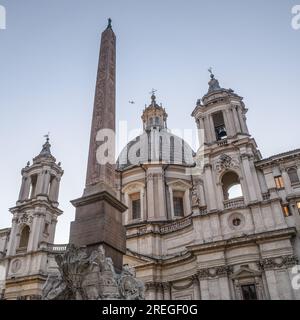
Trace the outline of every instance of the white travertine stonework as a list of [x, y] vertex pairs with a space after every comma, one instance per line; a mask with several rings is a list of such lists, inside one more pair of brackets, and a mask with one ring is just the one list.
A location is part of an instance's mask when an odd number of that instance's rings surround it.
[[[249, 135], [245, 115], [247, 110], [241, 98], [231, 90], [222, 89], [212, 76], [209, 91], [197, 105], [193, 112], [198, 128], [204, 130], [204, 166], [199, 177], [186, 175], [186, 164], [164, 163], [159, 164], [143, 161], [137, 165], [130, 165], [120, 168], [118, 175], [121, 193], [120, 200], [129, 204], [129, 209], [125, 212], [124, 219], [127, 230], [127, 254], [124, 261], [136, 268], [138, 277], [146, 282], [146, 298], [151, 299], [200, 299], [204, 300], [217, 299], [247, 299], [244, 286], [254, 286], [256, 299], [299, 299], [299, 292], [293, 289], [291, 283], [292, 277], [291, 268], [299, 262], [299, 236], [300, 218], [297, 204], [300, 200], [300, 182], [292, 185], [286, 170], [292, 167], [299, 168], [300, 149], [263, 160], [254, 139]], [[143, 208], [140, 221], [131, 219], [130, 200], [129, 191], [132, 186], [140, 187], [143, 191]], [[238, 196], [227, 199], [224, 189], [228, 183], [222, 178], [231, 172], [241, 187], [241, 192]], [[181, 217], [175, 217], [173, 199], [175, 192], [181, 192], [183, 200], [183, 213]], [[224, 126], [221, 140], [214, 123], [214, 114], [223, 113]], [[163, 181], [161, 189], [152, 181], [156, 173], [162, 177]], [[288, 204], [291, 216], [284, 216], [282, 204]], [[281, 189], [276, 184], [275, 179], [281, 175], [284, 184]]]
[[[167, 126], [167, 114], [165, 108], [158, 104], [153, 90], [150, 105], [143, 110], [142, 117], [144, 131], [140, 136], [128, 143], [120, 155], [109, 185], [116, 190], [118, 198], [127, 208], [122, 217], [126, 230], [126, 252], [123, 263], [135, 267], [137, 278], [145, 283], [147, 299], [170, 300], [243, 300], [247, 299], [270, 300], [300, 300], [300, 291], [292, 287], [293, 267], [299, 264], [300, 252], [300, 149], [280, 154], [264, 159], [249, 132], [246, 121], [247, 109], [242, 98], [231, 89], [223, 89], [212, 73], [208, 92], [199, 100], [192, 114], [204, 140], [200, 142], [203, 152], [195, 153], [184, 140], [171, 133]], [[10, 210], [12, 217], [12, 228], [0, 230], [0, 299], [39, 299], [47, 276], [58, 273], [55, 255], [66, 252], [67, 245], [54, 245], [55, 230], [58, 217], [63, 213], [58, 207], [59, 186], [63, 171], [50, 152], [49, 137], [40, 154], [22, 170], [22, 182], [18, 200], [15, 207]], [[101, 120], [109, 119], [111, 128], [115, 128], [114, 109], [102, 103], [93, 119], [96, 129]], [[95, 163], [94, 144], [91, 150], [87, 184], [92, 187], [102, 169]], [[110, 84], [115, 85], [114, 51], [108, 52], [103, 51], [102, 56], [111, 56], [112, 72], [107, 69]], [[114, 106], [114, 90], [108, 90], [110, 101]], [[102, 78], [97, 87], [100, 93], [106, 83]], [[103, 118], [99, 109], [107, 110], [108, 116]], [[107, 35], [113, 35], [109, 29]]]

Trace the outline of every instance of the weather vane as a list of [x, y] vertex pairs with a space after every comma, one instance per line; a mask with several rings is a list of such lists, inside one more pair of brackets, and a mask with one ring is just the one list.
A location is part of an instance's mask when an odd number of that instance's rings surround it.
[[49, 132], [45, 135], [44, 136], [47, 140], [48, 142], [50, 138], [50, 132]]
[[213, 71], [211, 66], [208, 70], [210, 74], [211, 79], [214, 79], [214, 76]]
[[150, 93], [152, 95], [156, 95], [154, 94], [158, 91], [156, 89], [152, 89]]

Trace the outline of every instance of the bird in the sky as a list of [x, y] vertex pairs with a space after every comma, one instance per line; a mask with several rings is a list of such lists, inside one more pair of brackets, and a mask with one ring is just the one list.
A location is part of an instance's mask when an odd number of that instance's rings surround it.
[[129, 101], [130, 104], [135, 104], [135, 102], [133, 101]]

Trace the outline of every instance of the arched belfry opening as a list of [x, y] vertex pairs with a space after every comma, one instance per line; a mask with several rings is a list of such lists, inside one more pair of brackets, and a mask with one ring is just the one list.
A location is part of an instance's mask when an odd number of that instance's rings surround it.
[[213, 115], [213, 121], [216, 137], [217, 141], [223, 140], [227, 138], [227, 134], [225, 124], [223, 113], [220, 111], [214, 114]]
[[229, 171], [224, 174], [221, 181], [222, 185], [224, 200], [229, 200], [241, 197], [243, 196], [242, 187], [241, 189], [240, 179], [237, 173], [233, 172], [234, 171]]
[[26, 225], [27, 226], [24, 226], [21, 232], [19, 247], [21, 249], [27, 249], [28, 244], [29, 240], [30, 232], [30, 227]]

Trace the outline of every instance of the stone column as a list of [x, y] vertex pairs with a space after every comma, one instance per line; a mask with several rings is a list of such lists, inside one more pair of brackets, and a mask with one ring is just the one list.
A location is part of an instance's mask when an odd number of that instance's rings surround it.
[[26, 177], [23, 193], [22, 198], [22, 200], [26, 200], [28, 199], [30, 195], [29, 192], [30, 194], [31, 179], [30, 177]]
[[202, 183], [199, 185], [200, 201], [200, 206], [206, 206], [206, 201], [205, 197], [203, 184]]
[[144, 214], [144, 189], [143, 187], [140, 191], [140, 198], [141, 214], [141, 220], [145, 220], [146, 218]]
[[43, 185], [43, 180], [44, 176], [42, 172], [41, 171], [38, 175], [37, 179], [36, 190], [36, 195], [38, 195], [42, 193], [43, 193], [43, 189], [42, 191]]
[[9, 238], [9, 240], [7, 248], [7, 256], [10, 256], [15, 255], [17, 246], [17, 240], [18, 224], [18, 220], [14, 215], [14, 217], [12, 220], [12, 226]]
[[173, 190], [171, 186], [169, 186], [170, 202], [171, 212], [171, 216], [173, 219], [175, 215], [174, 214], [174, 209], [173, 194]]
[[154, 204], [155, 199], [154, 198], [153, 181], [153, 174], [151, 173], [149, 173], [147, 177], [147, 191], [148, 209], [148, 219], [151, 220], [155, 219]]
[[200, 285], [198, 277], [198, 275], [194, 275], [196, 276], [193, 276], [193, 282], [194, 296], [194, 300], [201, 300], [201, 296]]
[[209, 192], [207, 194], [208, 200], [207, 198], [208, 205], [208, 209], [209, 211], [216, 210], [217, 208], [216, 204], [216, 200], [214, 184], [212, 173], [212, 167], [210, 164], [206, 164], [204, 167], [204, 172], [206, 180], [207, 185], [207, 189], [205, 189]]
[[233, 107], [232, 112], [233, 112], [234, 122], [236, 127], [237, 133], [240, 133], [242, 131], [240, 125], [238, 117], [238, 113], [237, 112], [236, 107]]
[[213, 139], [212, 136], [210, 128], [210, 124], [208, 116], [207, 115], [204, 119], [205, 137], [206, 135], [206, 143], [211, 143]]
[[26, 177], [24, 176], [23, 175], [22, 180], [21, 186], [19, 194], [18, 201], [22, 201], [23, 200], [23, 196], [26, 182]]
[[230, 290], [228, 281], [228, 277], [224, 275], [225, 276], [220, 277], [219, 279], [219, 283], [221, 298], [221, 300], [231, 300]]
[[226, 128], [227, 136], [228, 137], [229, 137], [233, 136], [232, 127], [231, 129], [230, 121], [228, 117], [228, 113], [226, 109], [223, 113], [224, 123]]
[[164, 300], [164, 296], [163, 287], [161, 283], [157, 283], [157, 289], [156, 287], [157, 292], [156, 297], [157, 300]]
[[57, 202], [58, 200], [59, 192], [59, 188], [60, 182], [59, 184], [60, 179], [56, 177], [52, 180], [52, 182], [50, 188], [49, 196], [50, 200], [55, 201], [53, 202]]
[[166, 219], [165, 208], [166, 208], [165, 203], [165, 195], [163, 179], [163, 173], [159, 173], [158, 176], [158, 195], [159, 199], [157, 199], [158, 201], [158, 210], [159, 218], [162, 219]]
[[255, 229], [255, 233], [259, 233], [263, 231], [265, 228], [265, 227], [261, 211], [259, 205], [253, 205], [255, 206], [251, 206], [250, 209], [252, 213], [254, 227]]
[[221, 229], [220, 218], [218, 213], [214, 213], [214, 214], [209, 215], [209, 217], [211, 229], [213, 240], [214, 241], [218, 241], [222, 240]]
[[280, 300], [280, 299], [277, 287], [277, 281], [275, 273], [273, 270], [266, 270], [265, 272], [267, 284], [270, 295], [271, 300]]
[[256, 192], [254, 187], [254, 183], [253, 179], [249, 162], [249, 157], [247, 154], [243, 154], [242, 156], [241, 154], [242, 163], [246, 180], [249, 192], [249, 197], [250, 201], [256, 201], [257, 199]]
[[190, 191], [191, 190], [187, 189], [184, 194], [184, 200], [185, 206], [184, 204], [185, 210], [184, 215], [186, 216], [190, 214], [191, 212], [191, 206], [190, 195], [189, 197], [190, 193]]
[[33, 219], [33, 220], [30, 231], [30, 235], [28, 245], [28, 251], [35, 251], [38, 249], [39, 243], [41, 236], [42, 231], [43, 233], [44, 222], [44, 218], [45, 214], [43, 213], [35, 213]]
[[223, 210], [224, 210], [224, 201], [223, 203], [224, 198], [223, 193], [222, 183], [218, 181], [216, 184], [217, 191], [216, 196], [218, 205], [217, 203], [217, 205], [218, 209]]
[[210, 300], [210, 296], [209, 289], [208, 281], [207, 279], [203, 279], [199, 278], [200, 282], [200, 286], [201, 296], [202, 300]]
[[277, 229], [281, 229], [287, 227], [287, 223], [286, 225], [285, 219], [283, 214], [281, 205], [279, 201], [274, 202], [273, 200], [271, 203], [272, 211], [272, 213], [276, 227]]
[[130, 215], [130, 205], [129, 203], [130, 201], [128, 193], [125, 193], [124, 196], [125, 200], [125, 204], [128, 208], [124, 213], [124, 225], [127, 225], [132, 218]]
[[262, 192], [256, 168], [254, 164], [254, 157], [252, 156], [250, 156], [249, 163], [253, 181], [255, 190], [256, 190], [256, 196], [257, 200], [262, 201]]
[[[199, 128], [197, 129], [202, 130], [203, 130], [204, 134], [203, 135], [204, 140], [203, 143], [206, 143], [207, 141], [207, 133], [205, 129], [205, 124], [204, 119], [205, 118], [201, 117], [199, 119]], [[201, 134], [199, 137], [199, 142], [201, 146]]]
[[284, 167], [279, 168], [281, 169], [282, 177], [284, 182], [284, 186], [286, 190], [287, 194], [289, 194], [293, 193], [293, 190], [291, 184], [290, 179], [286, 170]]
[[255, 277], [255, 283], [257, 291], [257, 294], [258, 300], [264, 300], [263, 287], [262, 281], [260, 277]]
[[228, 125], [229, 135], [232, 136], [234, 136], [236, 133], [234, 125], [234, 121], [232, 113], [230, 109], [226, 109], [225, 114], [226, 119], [227, 117]]
[[164, 300], [171, 300], [171, 284], [169, 283], [163, 283], [163, 288]]
[[147, 290], [147, 300], [156, 300], [157, 296], [156, 295], [156, 283], [148, 283], [146, 284]]
[[47, 195], [48, 195], [49, 190], [50, 178], [50, 174], [48, 170], [47, 169], [47, 174], [45, 171], [44, 176], [44, 182], [42, 190], [42, 194]]
[[54, 216], [51, 221], [51, 223], [49, 227], [49, 243], [54, 243], [55, 233], [57, 221], [57, 217], [55, 216]]
[[246, 122], [242, 113], [241, 108], [238, 108], [238, 117], [239, 117], [242, 129], [242, 133], [249, 134], [248, 131], [248, 129], [246, 125]]
[[243, 300], [243, 298], [239, 282], [238, 280], [234, 280], [234, 289], [236, 300]]
[[212, 142], [216, 141], [216, 136], [213, 120], [212, 115], [207, 116], [209, 117], [209, 120], [211, 132], [212, 139], [211, 143]]

